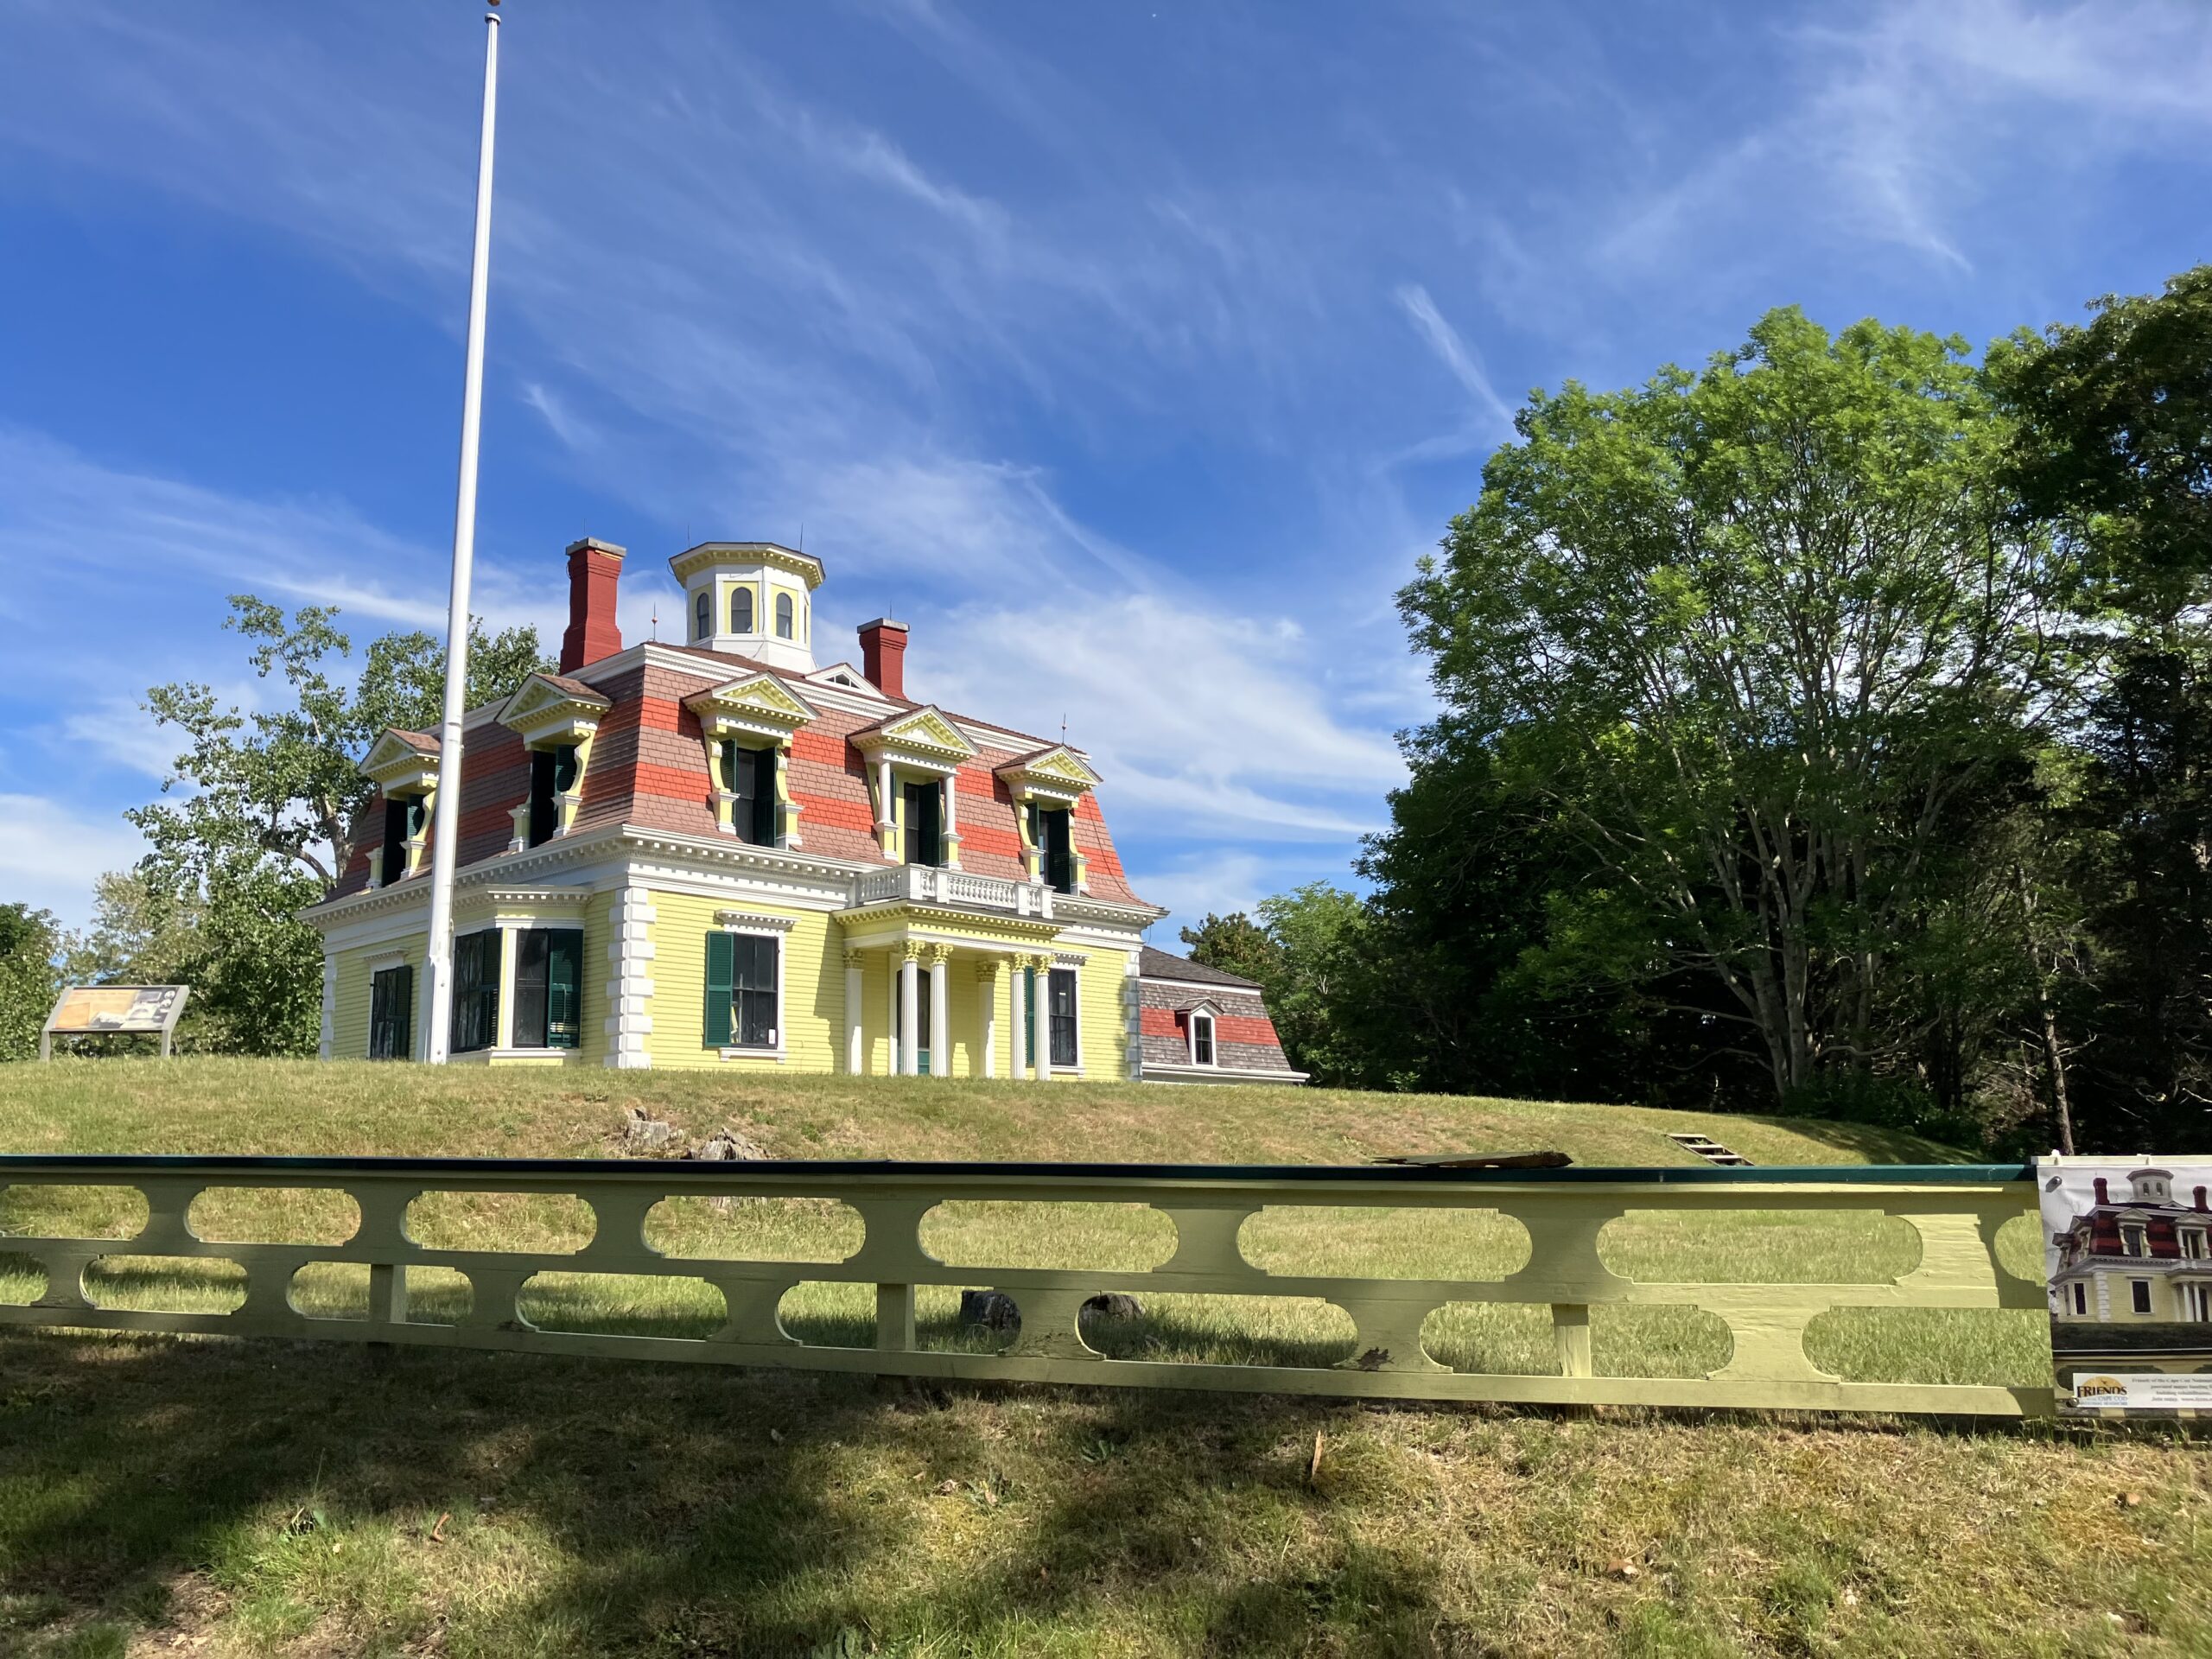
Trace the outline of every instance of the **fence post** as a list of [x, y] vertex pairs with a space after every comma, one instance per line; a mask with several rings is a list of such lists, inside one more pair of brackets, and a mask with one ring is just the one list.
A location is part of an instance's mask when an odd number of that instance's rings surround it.
[[1586, 1304], [1551, 1304], [1555, 1349], [1563, 1377], [1588, 1377], [1593, 1376], [1589, 1306]]

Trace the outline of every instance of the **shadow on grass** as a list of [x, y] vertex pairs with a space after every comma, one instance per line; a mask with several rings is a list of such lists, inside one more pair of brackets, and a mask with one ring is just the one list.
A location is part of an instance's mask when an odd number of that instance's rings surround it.
[[1356, 1465], [1310, 1482], [1305, 1447], [1357, 1408], [1329, 1402], [1090, 1390], [943, 1391], [842, 1377], [495, 1354], [0, 1332], [0, 1648], [15, 1634], [35, 1654], [48, 1633], [106, 1619], [122, 1632], [219, 1627], [266, 1643], [314, 1632], [347, 1652], [433, 1642], [453, 1652], [859, 1653], [937, 1641], [958, 1652], [1018, 1653], [1118, 1627], [1179, 1631], [1208, 1652], [1482, 1650], [1440, 1610], [1433, 1561], [1361, 1540], [1332, 1506], [1390, 1501]]

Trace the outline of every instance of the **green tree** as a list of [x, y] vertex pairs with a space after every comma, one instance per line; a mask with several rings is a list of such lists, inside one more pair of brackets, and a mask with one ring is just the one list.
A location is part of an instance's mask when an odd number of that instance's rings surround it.
[[2073, 996], [2055, 998], [2054, 1027], [2071, 1027], [2079, 1116], [2089, 1146], [2113, 1149], [2202, 1140], [2212, 1100], [2212, 639], [2205, 607], [2212, 596], [2212, 265], [2172, 277], [2159, 294], [2099, 299], [2088, 322], [2017, 337], [1992, 350], [1989, 372], [2015, 423], [2006, 474], [2025, 519], [2048, 526], [2075, 550], [2088, 580], [2077, 595], [2077, 651], [2096, 679], [2074, 737], [2087, 765], [2075, 802], [2063, 825], [2070, 925], [2066, 929]]
[[1675, 1010], [1735, 1028], [1779, 1101], [1836, 1071], [1864, 1075], [1910, 1062], [1883, 1019], [1914, 966], [1907, 950], [1970, 817], [1971, 798], [2037, 747], [2036, 727], [2056, 683], [2046, 624], [2067, 575], [2037, 529], [2017, 523], [1994, 474], [2008, 434], [1960, 342], [1864, 321], [1834, 337], [1790, 308], [1762, 318], [1745, 344], [1694, 374], [1671, 367], [1630, 391], [1536, 393], [1484, 470], [1483, 492], [1400, 600], [1446, 712], [1433, 741], [1490, 749], [1507, 787], [1538, 806], [1589, 861], [1584, 886], [1552, 896], [1543, 948], [1560, 969], [1591, 983], [1704, 986]]
[[60, 977], [55, 963], [64, 944], [51, 912], [19, 903], [0, 904], [0, 1062], [29, 1059], [37, 1056], [39, 1034], [60, 991]]
[[1243, 911], [1222, 916], [1209, 912], [1197, 926], [1181, 928], [1179, 934], [1193, 961], [1250, 979], [1263, 985], [1271, 985], [1281, 974], [1281, 949], [1265, 930]]
[[[441, 715], [444, 666], [442, 642], [420, 630], [372, 639], [352, 671], [352, 645], [330, 607], [303, 607], [292, 615], [251, 596], [233, 596], [228, 626], [250, 641], [249, 658], [259, 677], [282, 685], [282, 701], [251, 714], [222, 703], [205, 683], [179, 683], [150, 689], [147, 705], [163, 726], [178, 728], [188, 744], [162, 786], [165, 799], [126, 813], [151, 844], [137, 870], [145, 905], [193, 918], [193, 944], [177, 963], [207, 1023], [207, 1041], [228, 1052], [277, 1054], [313, 1052], [319, 1028], [321, 941], [297, 912], [327, 895], [352, 861], [375, 791], [356, 769], [366, 747], [385, 728], [434, 729]], [[550, 668], [531, 627], [488, 635], [472, 623], [468, 702], [474, 708], [510, 695], [531, 672]]]

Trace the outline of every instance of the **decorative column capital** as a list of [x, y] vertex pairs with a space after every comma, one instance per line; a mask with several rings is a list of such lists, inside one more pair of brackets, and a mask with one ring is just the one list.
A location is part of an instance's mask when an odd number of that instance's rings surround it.
[[955, 953], [955, 947], [944, 944], [932, 944], [925, 947], [926, 959], [933, 965], [949, 965]]
[[1001, 964], [998, 957], [987, 955], [978, 959], [975, 968], [975, 976], [980, 982], [987, 983], [995, 982], [999, 976]]
[[848, 947], [842, 953], [844, 966], [849, 969], [856, 969], [864, 966], [864, 953], [858, 949]]
[[904, 961], [912, 962], [918, 961], [931, 947], [918, 941], [905, 940], [899, 946], [900, 958]]

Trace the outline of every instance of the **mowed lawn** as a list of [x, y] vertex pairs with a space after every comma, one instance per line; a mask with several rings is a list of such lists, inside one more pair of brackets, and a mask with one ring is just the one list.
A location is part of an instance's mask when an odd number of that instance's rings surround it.
[[[1608, 1413], [1590, 1416], [1074, 1389], [882, 1387], [853, 1378], [352, 1347], [16, 1332], [0, 1335], [0, 1652], [949, 1653], [2212, 1651], [2212, 1482], [2190, 1442], [2162, 1433]], [[1349, 1163], [1393, 1152], [1560, 1148], [1586, 1164], [1690, 1164], [1668, 1132], [1701, 1129], [1763, 1164], [1948, 1160], [1945, 1150], [1852, 1127], [1528, 1103], [1300, 1091], [516, 1071], [197, 1061], [75, 1063], [0, 1071], [0, 1150], [605, 1156], [633, 1103], [700, 1136], [728, 1122], [782, 1156]], [[1615, 1269], [1643, 1279], [1854, 1281], [1910, 1271], [1917, 1236], [1897, 1219], [1751, 1215], [1624, 1218], [1603, 1242]], [[1285, 1271], [1495, 1278], [1526, 1258], [1526, 1233], [1492, 1212], [1268, 1211], [1241, 1241], [1258, 1265]], [[2037, 1315], [1921, 1312], [1827, 1315], [1808, 1344], [1828, 1369], [1867, 1379], [2042, 1383], [2050, 1371]], [[1146, 1268], [1173, 1248], [1166, 1218], [1136, 1206], [945, 1205], [923, 1231], [936, 1255], [960, 1265]], [[1108, 1351], [1160, 1358], [1328, 1363], [1351, 1352], [1351, 1325], [1337, 1309], [1290, 1300], [1147, 1297], [1144, 1318], [1093, 1335]], [[851, 1211], [810, 1200], [715, 1207], [687, 1199], [657, 1211], [647, 1235], [670, 1255], [837, 1261], [860, 1240]], [[543, 1275], [522, 1306], [550, 1328], [703, 1334], [721, 1312], [709, 1286]], [[476, 1249], [575, 1247], [592, 1220], [574, 1201], [480, 1196], [422, 1199], [410, 1224], [424, 1242]], [[1691, 1309], [1599, 1310], [1592, 1337], [1601, 1373], [1696, 1376], [1726, 1361], [1726, 1327]], [[1465, 1370], [1555, 1371], [1545, 1311], [1459, 1304], [1431, 1319], [1429, 1351]], [[338, 1239], [354, 1222], [342, 1194], [226, 1192], [203, 1198], [192, 1218], [205, 1237]], [[143, 1217], [130, 1195], [20, 1187], [0, 1196], [0, 1232], [123, 1236]], [[87, 1279], [96, 1300], [127, 1306], [226, 1307], [238, 1294], [218, 1264], [116, 1265]], [[785, 1325], [804, 1339], [865, 1344], [873, 1322], [867, 1288], [810, 1283], [785, 1301]], [[363, 1270], [321, 1267], [296, 1287], [303, 1306], [358, 1312]], [[924, 1294], [923, 1340], [965, 1346], [1005, 1338], [959, 1328], [949, 1289]], [[0, 1240], [0, 1300], [35, 1296], [39, 1280]], [[419, 1289], [422, 1317], [450, 1317], [465, 1284]], [[2009, 1259], [2033, 1269], [2036, 1229], [2024, 1218], [2003, 1239]]]

